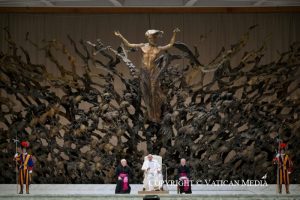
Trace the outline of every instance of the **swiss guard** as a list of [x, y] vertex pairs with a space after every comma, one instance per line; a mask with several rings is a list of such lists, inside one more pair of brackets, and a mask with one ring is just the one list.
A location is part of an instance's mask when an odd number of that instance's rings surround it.
[[287, 144], [285, 143], [280, 142], [279, 145], [278, 152], [276, 156], [273, 160], [273, 163], [277, 165], [277, 185], [278, 191], [281, 195], [282, 191], [282, 184], [285, 184], [286, 193], [289, 194], [289, 174], [291, 174], [293, 165], [292, 162], [289, 157], [287, 153], [286, 155]]
[[32, 157], [31, 155], [27, 153], [27, 149], [29, 146], [29, 142], [25, 141], [22, 141], [21, 144], [22, 153], [20, 154], [16, 153], [14, 157], [17, 163], [19, 175], [18, 173], [18, 182], [20, 185], [20, 190], [19, 194], [23, 194], [23, 189], [24, 183], [26, 186], [26, 194], [29, 194], [29, 187], [31, 180], [31, 176], [33, 168], [34, 163], [33, 162]]

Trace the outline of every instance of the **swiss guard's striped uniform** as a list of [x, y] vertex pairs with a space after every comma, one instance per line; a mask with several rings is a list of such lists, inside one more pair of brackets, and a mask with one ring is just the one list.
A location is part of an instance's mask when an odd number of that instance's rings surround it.
[[[33, 164], [32, 156], [29, 154], [25, 152], [24, 154], [24, 151], [21, 155], [17, 154], [16, 153], [15, 158], [19, 165], [18, 167], [19, 171], [18, 182], [20, 185], [20, 194], [24, 193], [23, 192], [23, 187], [25, 183], [26, 185], [26, 193], [29, 194], [29, 185], [31, 181], [31, 175], [34, 163]], [[22, 148], [26, 148], [30, 145], [29, 144], [27, 141], [26, 145], [23, 141], [21, 144]]]
[[278, 193], [282, 193], [282, 184], [285, 184], [286, 192], [288, 195], [289, 191], [289, 182], [290, 184], [289, 175], [292, 170], [293, 164], [289, 157], [284, 151], [286, 148], [286, 143], [281, 143], [280, 146], [280, 151], [273, 160], [274, 163], [278, 165], [277, 178]]

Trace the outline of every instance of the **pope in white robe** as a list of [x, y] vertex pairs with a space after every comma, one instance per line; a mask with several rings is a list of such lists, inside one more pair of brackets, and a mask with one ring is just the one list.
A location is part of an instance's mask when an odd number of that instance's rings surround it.
[[144, 178], [143, 185], [143, 189], [147, 191], [159, 190], [163, 190], [163, 178], [160, 163], [156, 160], [152, 158], [154, 157], [150, 154], [149, 154], [143, 164], [142, 169], [144, 172]]

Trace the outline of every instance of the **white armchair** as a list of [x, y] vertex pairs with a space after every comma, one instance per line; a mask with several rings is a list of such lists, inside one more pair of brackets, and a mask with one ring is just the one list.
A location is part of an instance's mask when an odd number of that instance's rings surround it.
[[[152, 159], [157, 161], [160, 165], [161, 167], [162, 165], [162, 157], [158, 155], [152, 155], [153, 158]], [[148, 160], [148, 156], [145, 156], [144, 159], [144, 161]]]

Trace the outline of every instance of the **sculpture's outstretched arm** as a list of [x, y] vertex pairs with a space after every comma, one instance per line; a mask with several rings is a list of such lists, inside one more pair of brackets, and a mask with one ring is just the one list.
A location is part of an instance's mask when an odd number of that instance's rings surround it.
[[170, 43], [164, 46], [160, 46], [159, 49], [162, 50], [166, 50], [172, 47], [175, 42], [176, 37], [176, 33], [181, 31], [180, 30], [180, 29], [177, 28], [173, 30], [173, 35], [171, 39]]
[[127, 39], [124, 38], [122, 34], [118, 31], [116, 31], [114, 32], [115, 36], [116, 36], [120, 38], [121, 38], [125, 45], [126, 46], [131, 47], [129, 48], [134, 48], [141, 47], [145, 44], [142, 43], [138, 44], [133, 44], [129, 43]]

